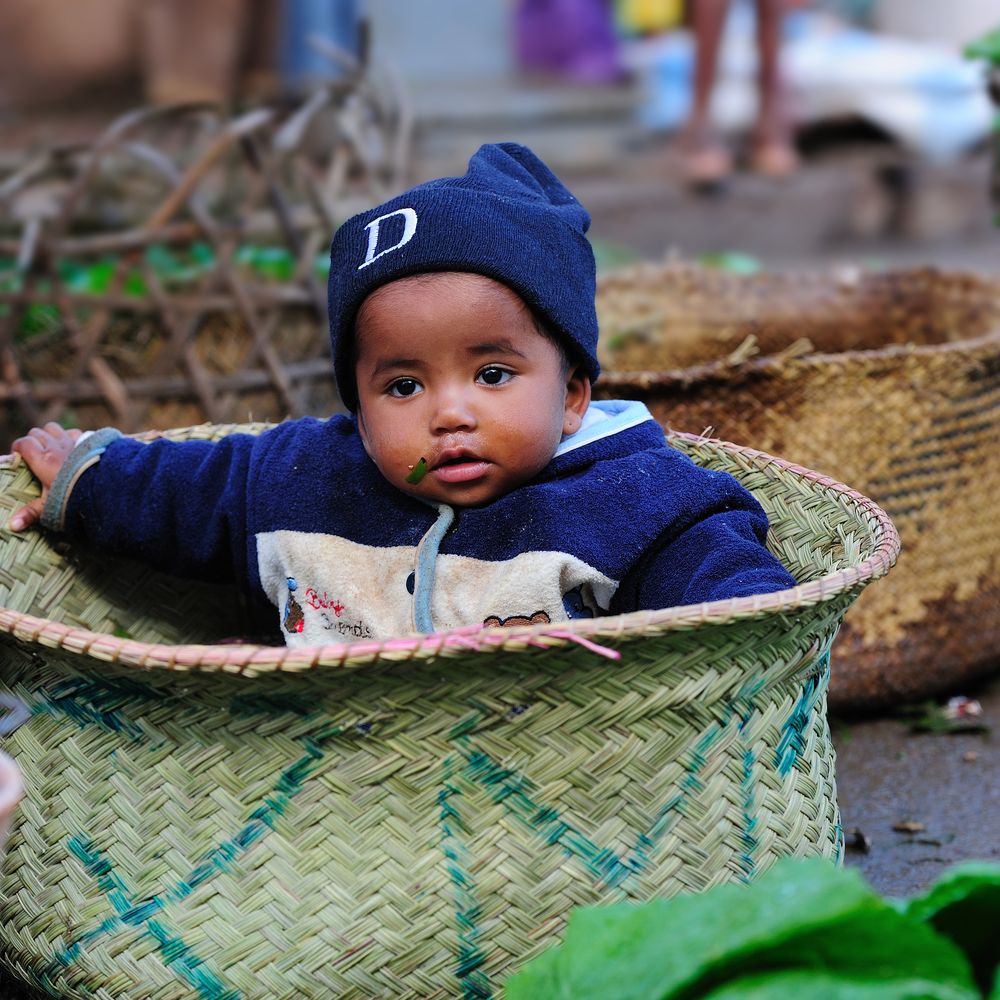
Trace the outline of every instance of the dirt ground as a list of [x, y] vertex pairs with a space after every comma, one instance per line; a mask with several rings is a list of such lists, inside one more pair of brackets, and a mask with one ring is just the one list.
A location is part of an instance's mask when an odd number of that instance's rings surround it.
[[[845, 863], [860, 870], [877, 891], [890, 896], [908, 896], [935, 880], [945, 867], [963, 860], [974, 859], [1000, 862], [1000, 678], [995, 678], [980, 689], [965, 693], [980, 702], [984, 714], [977, 719], [990, 733], [914, 733], [908, 719], [887, 717], [847, 722], [831, 720], [837, 754], [838, 796], [848, 843], [870, 842], [870, 850], [848, 849]], [[899, 824], [920, 824], [924, 829], [894, 829]]]

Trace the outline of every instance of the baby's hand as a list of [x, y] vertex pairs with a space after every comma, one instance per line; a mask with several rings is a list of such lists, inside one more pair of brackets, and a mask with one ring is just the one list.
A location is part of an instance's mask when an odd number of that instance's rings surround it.
[[13, 513], [9, 525], [11, 531], [23, 531], [37, 521], [41, 516], [49, 490], [69, 454], [75, 446], [82, 432], [78, 429], [66, 430], [54, 422], [48, 422], [43, 429], [37, 427], [30, 430], [28, 435], [15, 440], [11, 450], [21, 455], [31, 470], [40, 481], [42, 486], [41, 496]]

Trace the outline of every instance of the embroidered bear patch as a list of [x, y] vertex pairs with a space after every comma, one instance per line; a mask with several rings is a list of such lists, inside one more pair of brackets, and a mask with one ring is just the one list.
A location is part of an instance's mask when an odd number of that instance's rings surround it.
[[483, 622], [484, 627], [507, 627], [524, 626], [536, 624], [551, 624], [551, 619], [547, 612], [541, 610], [535, 612], [529, 616], [521, 615], [516, 615], [505, 618], [494, 615], [488, 616]]

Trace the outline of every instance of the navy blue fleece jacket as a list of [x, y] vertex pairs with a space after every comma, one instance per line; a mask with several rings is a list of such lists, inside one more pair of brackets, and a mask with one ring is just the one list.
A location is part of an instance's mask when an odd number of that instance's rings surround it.
[[234, 434], [215, 442], [140, 441], [101, 433], [78, 446], [51, 495], [46, 523], [177, 574], [237, 583], [277, 607], [282, 633], [290, 643], [319, 643], [346, 638], [378, 638], [482, 622], [496, 625], [539, 622], [681, 605], [774, 591], [794, 586], [795, 580], [764, 546], [768, 519], [756, 500], [729, 475], [703, 469], [666, 444], [662, 430], [641, 403], [594, 403], [581, 431], [564, 441], [548, 466], [534, 480], [481, 508], [434, 507], [392, 488], [365, 453], [352, 417], [288, 421], [258, 436]]

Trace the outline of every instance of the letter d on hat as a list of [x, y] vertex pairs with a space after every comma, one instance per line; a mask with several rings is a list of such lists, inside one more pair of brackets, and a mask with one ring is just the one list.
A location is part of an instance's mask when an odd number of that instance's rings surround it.
[[[416, 273], [461, 272], [482, 274], [512, 289], [566, 348], [573, 363], [582, 363], [592, 381], [601, 371], [597, 356], [598, 326], [595, 304], [596, 269], [593, 250], [586, 236], [590, 223], [589, 213], [543, 162], [528, 148], [514, 143], [485, 144], [472, 156], [464, 176], [433, 179], [348, 219], [338, 228], [331, 245], [328, 303], [331, 341], [337, 383], [343, 402], [353, 412], [357, 407], [354, 340], [358, 310], [367, 296], [384, 284]], [[414, 239], [419, 219], [420, 239]]]
[[[383, 215], [370, 222], [364, 227], [368, 234], [368, 241], [366, 255], [363, 263], [358, 266], [358, 270], [364, 268], [383, 255], [401, 247], [411, 240], [416, 230], [418, 218], [413, 208], [404, 207]], [[404, 216], [404, 225], [402, 235], [397, 243], [376, 253], [379, 237], [380, 224], [385, 220], [398, 215]]]

